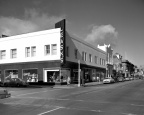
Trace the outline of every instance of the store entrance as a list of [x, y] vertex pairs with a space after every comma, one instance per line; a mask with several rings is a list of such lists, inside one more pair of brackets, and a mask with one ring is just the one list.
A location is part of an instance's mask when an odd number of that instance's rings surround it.
[[59, 70], [45, 70], [44, 81], [45, 82], [53, 83], [54, 82], [60, 82], [59, 74]]

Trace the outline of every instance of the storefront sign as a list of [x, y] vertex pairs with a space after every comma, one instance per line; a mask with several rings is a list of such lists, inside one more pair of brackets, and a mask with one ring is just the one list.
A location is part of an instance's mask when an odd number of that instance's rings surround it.
[[61, 64], [64, 64], [64, 44], [65, 46], [64, 41], [64, 33], [62, 28], [61, 27], [60, 36], [61, 34], [60, 39], [60, 54]]
[[61, 65], [64, 65], [65, 63], [65, 45], [66, 41], [65, 36], [65, 19], [55, 24], [55, 28], [61, 28], [60, 33], [60, 57]]

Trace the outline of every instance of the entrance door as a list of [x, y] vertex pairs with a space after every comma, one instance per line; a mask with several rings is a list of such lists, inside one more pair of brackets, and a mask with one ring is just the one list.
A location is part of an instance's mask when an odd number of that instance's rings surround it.
[[56, 82], [57, 80], [57, 83], [60, 79], [59, 74], [59, 70], [44, 70], [44, 82]]

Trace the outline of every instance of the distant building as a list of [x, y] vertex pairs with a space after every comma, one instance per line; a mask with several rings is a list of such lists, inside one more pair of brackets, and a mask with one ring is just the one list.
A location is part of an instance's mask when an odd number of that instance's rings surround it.
[[135, 73], [135, 67], [132, 63], [127, 60], [122, 60], [123, 71], [125, 75], [125, 77], [129, 77], [133, 74]]
[[113, 75], [113, 71], [112, 73], [113, 69], [113, 50], [110, 45], [111, 44], [107, 45], [104, 44], [103, 46], [98, 45], [97, 47], [102, 50], [106, 52], [106, 62], [107, 66], [106, 71], [107, 69], [106, 73], [107, 71], [107, 75], [105, 76], [110, 77]]
[[70, 76], [72, 82], [78, 81], [78, 60], [80, 60], [81, 77], [86, 78], [84, 79], [88, 82], [92, 81], [96, 81], [98, 76], [101, 80], [105, 77], [106, 73], [106, 52], [103, 51], [98, 48], [93, 46], [81, 39], [75, 38], [68, 34], [66, 30], [65, 20], [63, 20], [55, 24], [55, 28], [53, 29], [36, 32], [13, 36], [7, 37], [4, 39], [0, 39], [0, 76], [2, 81], [4, 81], [6, 77], [10, 76], [11, 77], [18, 77], [23, 79], [29, 82], [46, 83], [61, 83], [66, 82], [67, 77]]

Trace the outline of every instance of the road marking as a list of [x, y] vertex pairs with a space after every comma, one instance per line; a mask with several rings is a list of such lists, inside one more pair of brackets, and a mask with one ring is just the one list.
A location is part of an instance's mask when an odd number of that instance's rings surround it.
[[70, 107], [66, 107], [63, 109], [70, 109], [79, 110], [86, 111], [97, 112], [101, 113], [99, 112], [103, 112], [105, 111], [98, 110], [94, 110], [90, 109], [87, 107], [83, 107], [80, 108], [78, 107], [79, 108], [75, 107], [68, 108]]
[[127, 113], [123, 113], [121, 114], [128, 115], [136, 115], [138, 114]]
[[131, 104], [133, 106], [144, 106], [144, 105], [143, 105]]
[[93, 93], [94, 92], [98, 92], [103, 90], [105, 89], [101, 89], [97, 90], [91, 90], [83, 91], [79, 91], [65, 95], [59, 97], [62, 98], [64, 98], [69, 96], [82, 94], [84, 93], [85, 94]]
[[53, 109], [49, 111], [44, 112], [37, 115], [41, 115], [52, 112], [62, 108], [65, 108], [63, 107], [59, 107], [54, 109]]
[[14, 96], [10, 96], [12, 97], [15, 97], [20, 96], [33, 94], [44, 92], [57, 90], [62, 90], [60, 89], [56, 89], [52, 90], [49, 90], [38, 92], [27, 93]]

